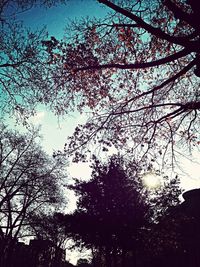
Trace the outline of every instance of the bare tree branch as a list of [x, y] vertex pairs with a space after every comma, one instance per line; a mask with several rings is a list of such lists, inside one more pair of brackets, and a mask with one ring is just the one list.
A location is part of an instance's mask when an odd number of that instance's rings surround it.
[[155, 28], [147, 23], [142, 19], [129, 11], [124, 9], [108, 0], [97, 0], [101, 3], [107, 6], [118, 13], [119, 13], [125, 16], [130, 19], [135, 21], [137, 24], [148, 32], [154, 35], [158, 38], [163, 39], [171, 43], [177, 44], [185, 47], [189, 47], [192, 42], [191, 41], [187, 41], [186, 39], [181, 37], [177, 37], [171, 36], [167, 34], [160, 29], [159, 28]]

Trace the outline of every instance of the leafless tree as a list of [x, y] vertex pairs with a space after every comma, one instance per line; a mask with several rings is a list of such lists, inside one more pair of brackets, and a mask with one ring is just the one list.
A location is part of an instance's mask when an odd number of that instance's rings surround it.
[[2, 124], [0, 135], [0, 173], [1, 171], [0, 185], [0, 242], [3, 246], [5, 256], [3, 260], [7, 257], [12, 250], [12, 245], [14, 241], [23, 236], [31, 235], [33, 234], [29, 231], [30, 221], [30, 215], [34, 213], [37, 214], [47, 214], [51, 213], [64, 203], [63, 199], [62, 184], [64, 176], [63, 171], [63, 164], [61, 161], [53, 160], [46, 155], [37, 143], [38, 133], [34, 132], [22, 135], [16, 132], [8, 130]]

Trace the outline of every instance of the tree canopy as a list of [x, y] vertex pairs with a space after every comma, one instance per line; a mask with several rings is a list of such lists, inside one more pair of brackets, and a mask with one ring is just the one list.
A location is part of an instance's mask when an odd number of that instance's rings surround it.
[[104, 19], [87, 19], [73, 22], [69, 25], [66, 34], [67, 42], [61, 41], [54, 48], [51, 43], [46, 43], [46, 49], [49, 53], [50, 64], [55, 67], [53, 71], [54, 83], [54, 90], [59, 91], [62, 96], [57, 98], [60, 113], [69, 112], [75, 106], [80, 112], [90, 109], [91, 115], [86, 124], [79, 127], [75, 130], [74, 135], [66, 142], [66, 151], [69, 153], [77, 151], [76, 157], [80, 159], [81, 149], [90, 141], [100, 144], [105, 148], [113, 145], [119, 149], [124, 149], [131, 154], [134, 150], [138, 156], [146, 161], [160, 157], [166, 163], [166, 155], [171, 154], [173, 166], [175, 158], [176, 151], [182, 148], [197, 146], [200, 144], [198, 133], [199, 117], [199, 31], [198, 14], [199, 8], [195, 2], [183, 0], [177, 1], [167, 0], [163, 1], [155, 0], [120, 1], [98, 0], [100, 4], [110, 9], [110, 14]]
[[[129, 153], [134, 152], [141, 160], [148, 161], [159, 159], [164, 164], [168, 163], [166, 156], [170, 155], [174, 166], [176, 154], [187, 148], [197, 147], [200, 143], [198, 134], [199, 130], [199, 78], [200, 74], [199, 59], [199, 35], [198, 14], [199, 8], [195, 1], [185, 0], [153, 0], [118, 1], [98, 0], [99, 4], [111, 11], [105, 18], [88, 18], [74, 21], [67, 25], [65, 38], [60, 41], [53, 37], [49, 38], [45, 35], [45, 31], [35, 33], [26, 31], [18, 23], [10, 24], [6, 17], [6, 23], [1, 23], [2, 49], [1, 48], [0, 80], [2, 93], [1, 102], [1, 112], [12, 113], [25, 119], [33, 113], [38, 103], [47, 105], [58, 115], [68, 114], [76, 109], [80, 112], [89, 111], [91, 115], [86, 124], [77, 127], [72, 137], [67, 140], [65, 149], [68, 154], [76, 152], [75, 156], [76, 160], [84, 159], [90, 150], [88, 143], [97, 144], [105, 150], [112, 145]], [[54, 5], [56, 1], [16, 1], [15, 7], [25, 9], [37, 3]], [[5, 10], [12, 1], [6, 1], [2, 3], [1, 14], [6, 14]]]

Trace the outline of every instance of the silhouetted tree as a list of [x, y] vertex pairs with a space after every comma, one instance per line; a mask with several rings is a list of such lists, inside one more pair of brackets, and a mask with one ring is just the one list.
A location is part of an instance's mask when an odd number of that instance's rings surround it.
[[86, 246], [98, 249], [98, 256], [102, 259], [105, 257], [106, 266], [111, 266], [113, 260], [116, 264], [117, 258], [117, 254], [123, 254], [122, 258], [124, 259], [125, 255], [128, 250], [137, 250], [140, 245], [140, 232], [147, 222], [148, 218], [147, 217], [149, 206], [145, 201], [145, 190], [142, 190], [142, 187], [137, 176], [136, 170], [135, 168], [131, 169], [134, 170], [131, 177], [128, 177], [123, 165], [122, 159], [116, 157], [112, 157], [107, 165], [100, 163], [96, 158], [93, 167], [92, 179], [88, 182], [82, 182], [76, 181], [76, 184], [70, 187], [80, 196], [77, 206], [77, 211], [72, 215], [68, 215], [65, 217], [66, 225], [66, 231], [70, 232], [75, 240], [81, 240]]
[[146, 240], [144, 249], [146, 257], [146, 266], [161, 266], [165, 267], [170, 266], [174, 267], [179, 265], [184, 267], [189, 266], [198, 266], [200, 261], [199, 254], [199, 247], [200, 239], [199, 224], [200, 220], [199, 211], [199, 205], [200, 193], [199, 189], [194, 189], [183, 194], [185, 201], [174, 206], [169, 208], [159, 219], [158, 223], [153, 225], [146, 235], [145, 240]]
[[170, 179], [168, 176], [166, 176], [162, 177], [163, 181], [162, 180], [163, 185], [159, 186], [153, 190], [153, 196], [150, 195], [150, 199], [149, 200], [151, 203], [151, 207], [150, 211], [151, 215], [150, 214], [151, 219], [153, 222], [157, 222], [169, 213], [171, 212], [171, 208], [173, 211], [173, 208], [178, 206], [181, 202], [180, 197], [183, 191], [180, 185], [180, 180], [178, 176], [174, 176], [176, 177]]
[[30, 230], [35, 237], [39, 240], [46, 240], [50, 241], [55, 250], [54, 256], [55, 257], [51, 259], [52, 263], [52, 267], [56, 267], [59, 266], [60, 259], [61, 255], [60, 256], [60, 251], [66, 249], [67, 236], [65, 233], [65, 227], [63, 223], [59, 220], [59, 214], [56, 213], [52, 214], [40, 214], [36, 213], [34, 214], [29, 214], [28, 220], [30, 225]]
[[[135, 162], [129, 163], [116, 156], [110, 158], [108, 163], [104, 164], [95, 158], [93, 166], [92, 179], [81, 183], [78, 179], [73, 186], [70, 186], [80, 198], [77, 204], [77, 210], [72, 214], [64, 216], [60, 215], [60, 220], [66, 225], [66, 235], [74, 240], [76, 245], [81, 245], [91, 249], [93, 254], [93, 265], [96, 266], [120, 266], [150, 266], [160, 260], [173, 245], [175, 247], [180, 244], [180, 234], [176, 232], [179, 222], [169, 218], [180, 202], [180, 196], [181, 192], [178, 176], [171, 180], [166, 176], [158, 188], [150, 189], [145, 189], [140, 176], [140, 168]], [[177, 252], [176, 247], [172, 252]]]
[[1, 254], [1, 266], [10, 266], [7, 260], [11, 259], [12, 250], [16, 240], [20, 237], [27, 236], [33, 234], [29, 231], [30, 223], [30, 215], [34, 213], [44, 213], [52, 212], [56, 207], [60, 206], [63, 201], [61, 182], [64, 177], [63, 170], [63, 162], [60, 160], [54, 160], [49, 157], [45, 153], [37, 143], [38, 135], [37, 130], [23, 135], [7, 129], [5, 125], [1, 125], [0, 132], [0, 171], [1, 175], [0, 180], [0, 241], [3, 246], [3, 250]]

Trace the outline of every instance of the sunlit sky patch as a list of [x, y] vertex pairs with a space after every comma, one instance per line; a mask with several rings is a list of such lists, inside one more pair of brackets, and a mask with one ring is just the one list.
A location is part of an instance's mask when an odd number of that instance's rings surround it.
[[148, 172], [144, 174], [142, 178], [144, 186], [148, 188], [149, 189], [156, 189], [160, 187], [161, 185], [161, 177], [155, 173], [153, 172]]

